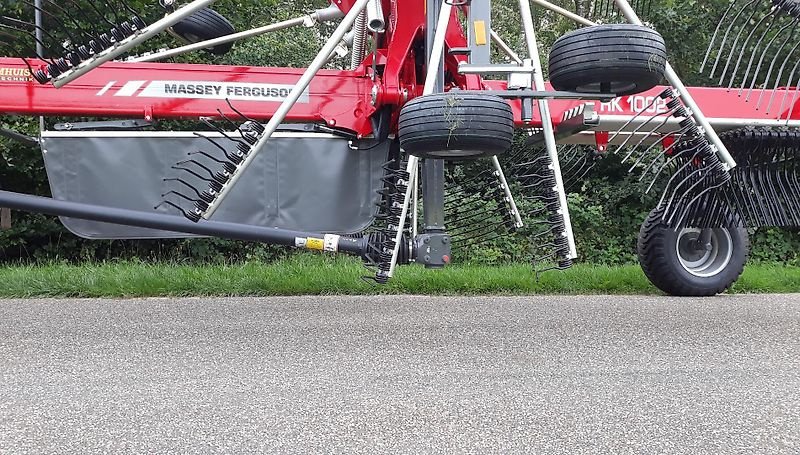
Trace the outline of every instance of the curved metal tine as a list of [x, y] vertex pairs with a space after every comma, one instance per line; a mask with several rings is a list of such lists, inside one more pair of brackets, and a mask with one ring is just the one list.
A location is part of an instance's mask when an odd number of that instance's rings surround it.
[[240, 133], [242, 133], [240, 129], [242, 127], [231, 120], [223, 113], [221, 109], [217, 108], [216, 110], [222, 119]]
[[119, 1], [123, 6], [126, 9], [131, 13], [138, 17], [140, 13], [132, 8], [125, 0], [119, 0]]
[[559, 152], [559, 156], [561, 157], [562, 167], [563, 168], [574, 160], [581, 155], [581, 147], [578, 143], [566, 149], [563, 153]]
[[[766, 76], [763, 82], [762, 86], [765, 90], [772, 76], [777, 58], [792, 38], [794, 38], [797, 28], [798, 20], [792, 20], [778, 31], [766, 46], [759, 59], [759, 63], [754, 72], [746, 100], [749, 101], [758, 79], [758, 76], [767, 54], [779, 35], [783, 34], [788, 27], [792, 26], [792, 32], [788, 33], [771, 60]], [[757, 109], [760, 107], [764, 92], [762, 90], [758, 100]], [[740, 89], [740, 96], [742, 92]]]
[[748, 156], [742, 160], [744, 167], [739, 170], [740, 182], [743, 193], [743, 197], [746, 197], [747, 204], [750, 213], [751, 219], [756, 221], [758, 224], [762, 224], [766, 221], [766, 216], [763, 210], [763, 207], [758, 199], [756, 189], [751, 181], [752, 162]]
[[773, 180], [772, 175], [779, 159], [778, 154], [780, 149], [775, 145], [779, 138], [774, 137], [770, 137], [764, 154], [757, 177], [760, 186], [765, 197], [765, 203], [769, 208], [772, 215], [773, 222], [776, 226], [780, 226], [784, 224], [785, 215], [779, 194]]
[[212, 183], [214, 181], [210, 179], [199, 174], [193, 170], [192, 169], [176, 165], [171, 167], [172, 169], [185, 171], [193, 175], [199, 179], [204, 181], [208, 183]]
[[466, 228], [471, 228], [458, 232], [454, 232], [453, 235], [463, 238], [471, 238], [474, 236], [484, 234], [488, 230], [493, 230], [496, 228], [492, 224], [486, 223], [478, 223], [464, 226]]
[[227, 96], [225, 100], [229, 108], [239, 116], [247, 121], [257, 122], [257, 121], [247, 116], [235, 107]]
[[[715, 30], [711, 38], [709, 46], [707, 50], [700, 69], [700, 73], [704, 72], [709, 59], [712, 52], [715, 47], [716, 40], [723, 25], [728, 22], [725, 19], [733, 9], [736, 4], [737, 4], [738, 0], [731, 0], [728, 7], [724, 13], [721, 20], [719, 21]], [[722, 52], [722, 48], [720, 48], [720, 53]]]
[[747, 188], [751, 205], [754, 209], [756, 217], [763, 225], [768, 225], [771, 216], [767, 207], [765, 207], [763, 195], [756, 181], [755, 175], [758, 164], [755, 158], [764, 145], [764, 137], [762, 136], [755, 140], [759, 143], [751, 145], [745, 164], [743, 178], [744, 187]]
[[177, 191], [173, 190], [172, 190], [165, 193], [160, 196], [164, 198], [170, 195], [176, 195], [183, 199], [188, 201], [191, 202], [195, 202], [196, 200], [189, 197]]
[[[477, 220], [473, 219], [466, 219], [455, 222], [451, 225], [456, 226], [450, 229], [451, 235], [462, 237], [467, 237], [476, 232], [479, 232], [487, 229], [486, 217]], [[489, 215], [491, 211], [487, 211], [484, 215]]]
[[[664, 214], [671, 214], [669, 219], [674, 218], [673, 206], [677, 206], [685, 199], [699, 186], [707, 182], [708, 172], [712, 167], [708, 165], [690, 172], [675, 188], [664, 210]], [[676, 198], [678, 191], [687, 184], [691, 185], [687, 189], [683, 190], [680, 197]]]
[[178, 205], [170, 201], [165, 200], [160, 203], [154, 207], [154, 210], [158, 210], [160, 208], [164, 206], [169, 206], [174, 208], [178, 210], [182, 213], [184, 217], [189, 218], [190, 218], [189, 213], [184, 209]]
[[699, 156], [701, 144], [698, 144], [697, 146], [679, 153], [669, 162], [674, 162], [679, 156], [683, 156], [683, 154], [690, 151], [694, 152], [694, 155], [681, 166], [677, 168], [666, 184], [664, 193], [661, 198], [658, 205], [659, 207], [663, 206], [665, 200], [668, 192], [673, 186], [675, 179], [679, 178], [686, 169], [693, 164], [693, 161]]
[[[82, 24], [73, 17], [70, 13], [68, 9], [63, 7], [56, 2], [49, 2], [48, 5], [56, 8], [64, 14], [80, 31], [83, 34], [90, 38], [95, 38], [96, 35], [90, 34], [92, 33], [87, 33]], [[59, 19], [59, 17], [42, 8], [39, 10], [55, 19]], [[38, 9], [33, 1], [29, 0], [26, 3]]]
[[[43, 15], [50, 17], [56, 20], [60, 20], [60, 18], [54, 15], [48, 11], [43, 8], [38, 7], [35, 2], [29, 0], [24, 2], [25, 4], [31, 7]], [[69, 39], [72, 44], [79, 44], [78, 40], [72, 35], [67, 27], [61, 27]], [[41, 29], [44, 33], [48, 32], [42, 27], [40, 27], [34, 23], [35, 24], [31, 24], [38, 29]]]
[[[797, 73], [799, 67], [800, 69], [800, 59], [798, 59], [793, 68], [787, 85], [787, 90], [784, 96], [784, 100], [782, 101], [780, 110], [783, 111], [784, 104], [792, 85], [794, 81], [794, 77]], [[794, 109], [794, 105], [797, 100], [798, 92], [800, 92], [800, 83], [798, 83], [793, 93], [792, 100], [789, 104], [787, 108], [788, 109], [787, 114], [786, 122], [787, 126], [791, 120], [791, 116]], [[797, 79], [800, 81], [800, 78]]]
[[[722, 39], [720, 46], [720, 50], [715, 61], [710, 74], [711, 78], [715, 76], [717, 68], [722, 58], [728, 38], [734, 26], [736, 25], [739, 18], [745, 11], [749, 10], [752, 5], [760, 0], [750, 0], [750, 2], [748, 3], [739, 10], [731, 21]], [[754, 9], [749, 20], [747, 20], [741, 25], [742, 29], [737, 36], [737, 41], [743, 30], [746, 24], [749, 23], [752, 18], [756, 13], [756, 9]], [[732, 56], [733, 50], [735, 47], [735, 42], [729, 55]]]
[[783, 147], [781, 147], [781, 160], [775, 164], [775, 167], [771, 170], [770, 179], [775, 190], [778, 195], [778, 201], [781, 208], [781, 213], [783, 217], [783, 222], [784, 226], [788, 226], [794, 218], [796, 210], [791, 201], [791, 196], [787, 189], [787, 185], [784, 185], [784, 178], [787, 172], [785, 157], [785, 151]]
[[[691, 128], [690, 126], [666, 133], [664, 137], [676, 136], [672, 144], [666, 147], [651, 161], [649, 165], [645, 167], [639, 180], [641, 182], [647, 174], [647, 173], [655, 164], [661, 156], [668, 155], [680, 142]], [[643, 155], [649, 155], [651, 149], [663, 144], [663, 141], [657, 141], [650, 145]]]
[[[748, 50], [748, 45], [758, 30], [765, 21], [770, 20], [769, 24], [764, 31], [753, 49], [750, 53], [750, 57], [748, 63], [746, 76], [743, 79], [742, 86], [746, 84], [747, 77], [754, 61], [759, 47], [770, 31], [775, 22], [775, 9], [769, 14], [764, 16], [754, 25], [741, 47], [741, 52], [738, 52], [737, 62], [731, 74], [731, 79], [728, 88], [731, 89], [733, 85], [736, 75], [743, 59]], [[728, 67], [726, 66], [719, 85], [722, 85]], [[733, 51], [730, 56], [733, 57]]]
[[491, 210], [486, 208], [482, 208], [482, 211], [471, 211], [457, 218], [455, 218], [449, 221], [451, 225], [458, 225], [456, 224], [472, 221], [476, 219], [485, 219], [485, 215], [491, 212]]
[[[59, 40], [43, 28], [33, 23], [14, 18], [7, 16], [0, 16], [0, 20], [15, 23], [21, 25], [33, 27], [34, 31], [27, 30], [23, 29], [17, 29], [18, 31], [29, 34], [33, 38], [38, 42], [44, 45], [45, 44], [37, 39], [36, 30], [40, 31], [54, 42], [58, 42]], [[5, 25], [11, 28], [16, 28], [6, 24]]]
[[[679, 109], [684, 107], [680, 105], [675, 108], [665, 113], [666, 115], [663, 120], [647, 133], [637, 144], [632, 147], [632, 152], [627, 155], [625, 159], [622, 160], [623, 163], [648, 139], [654, 135], [659, 130], [665, 126]], [[653, 147], [653, 144], [642, 152], [640, 158], [635, 161], [629, 172], [632, 172], [633, 170]], [[657, 140], [655, 144], [660, 143]]]
[[214, 175], [214, 173], [211, 169], [199, 162], [195, 160], [183, 160], [185, 161], [180, 161], [175, 164], [178, 165], [182, 165], [191, 163], [194, 164], [208, 172], [212, 179], [213, 179]]
[[584, 179], [593, 168], [597, 166], [598, 160], [592, 160], [590, 164], [589, 165], [585, 167], [585, 169], [582, 174], [578, 176], [575, 183], [572, 184], [574, 184]]
[[565, 160], [565, 164], [562, 167], [562, 175], [565, 176], [574, 172], [576, 168], [584, 166], [587, 162], [589, 157], [589, 153], [581, 146], [577, 146], [575, 152], [569, 160]]
[[505, 237], [511, 235], [511, 234], [506, 231], [504, 223], [500, 223], [496, 226], [489, 225], [491, 230], [481, 235], [476, 236], [472, 238], [472, 242], [473, 242], [477, 245], [479, 245], [496, 240], [496, 239]]
[[731, 51], [728, 55], [725, 65], [722, 71], [718, 85], [723, 86], [729, 68], [735, 54], [742, 55], [746, 50], [745, 46], [757, 29], [769, 15], [762, 17], [751, 30], [742, 47], [738, 46], [740, 40], [747, 28], [747, 24], [751, 24], [759, 10], [758, 8], [754, 8], [746, 21], [740, 28], [731, 46]]
[[523, 163], [520, 163], [514, 166], [515, 169], [519, 169], [525, 167], [529, 170], [533, 167], [538, 165], [543, 161], [549, 161], [550, 157], [546, 155], [542, 155], [531, 161]]
[[[618, 147], [617, 151], [627, 147], [629, 142], [633, 139], [636, 134], [640, 133], [643, 128], [647, 126], [655, 119], [661, 117], [657, 114], [650, 117], [647, 121], [643, 123], [633, 131], [629, 135], [623, 143]], [[630, 159], [636, 151], [636, 147], [630, 147], [630, 150], [621, 161], [623, 163]], [[652, 131], [646, 135], [644, 140], [639, 142], [642, 142], [652, 135]], [[656, 128], [659, 128], [663, 125], [660, 125]], [[668, 116], [667, 121], [670, 120]]]
[[[16, 44], [21, 44], [22, 47], [29, 52], [29, 55], [34, 55], [40, 60], [53, 64], [54, 60], [48, 58], [38, 53], [38, 51], [34, 48], [30, 47], [30, 45], [24, 42], [20, 43], [20, 36], [12, 34], [5, 31], [3, 29], [13, 30], [13, 28], [6, 27], [0, 24], [0, 36], [4, 36], [13, 41], [15, 44], [7, 43], [9, 47], [16, 49]], [[28, 61], [26, 57], [20, 57], [26, 64], [31, 72], [33, 73], [33, 69]], [[28, 31], [23, 33], [29, 35]]]
[[[767, 217], [762, 213], [763, 208], [760, 201], [755, 196], [756, 191], [753, 187], [753, 184], [748, 182], [750, 178], [750, 173], [752, 170], [752, 154], [746, 153], [741, 157], [741, 162], [745, 165], [737, 172], [740, 187], [742, 190], [742, 196], [746, 202], [750, 218], [756, 224], [761, 225]], [[748, 153], [752, 148], [758, 149], [758, 143], [753, 148], [753, 144], [747, 143], [747, 149]], [[751, 143], [756, 141], [747, 141]]]
[[625, 123], [609, 140], [609, 143], [613, 142], [621, 133], [637, 119], [644, 114], [647, 110], [651, 108], [657, 103], [659, 99], [674, 98], [674, 96], [667, 96], [668, 92], [673, 95], [675, 95], [671, 88], [668, 88], [652, 100], [650, 104], [649, 104]]
[[225, 164], [228, 162], [219, 159], [208, 153], [204, 151], [197, 151], [195, 152], [188, 152], [189, 157], [190, 156], [197, 155], [201, 155], [206, 157], [220, 164]]
[[754, 224], [752, 220], [756, 219], [753, 215], [752, 209], [750, 206], [749, 199], [745, 193], [746, 189], [741, 178], [741, 169], [736, 168], [732, 173], [731, 191], [730, 195], [733, 199], [733, 202], [738, 208], [747, 223]]
[[[776, 227], [783, 224], [784, 214], [783, 209], [779, 203], [779, 197], [770, 177], [771, 172], [771, 168], [774, 164], [774, 160], [766, 159], [759, 167], [759, 172], [756, 173], [756, 178], [761, 189], [764, 199], [764, 204], [769, 210], [772, 222]], [[768, 145], [767, 152], [771, 154], [774, 153], [774, 149]]]
[[[772, 91], [767, 109], [767, 113], [770, 110], [774, 101], [776, 93], [780, 85], [781, 80], [788, 63], [800, 45], [800, 41], [799, 39], [786, 56], [780, 68], [775, 80], [775, 84]], [[785, 101], [794, 76], [794, 72], [797, 68], [796, 64], [788, 82], [786, 85], [786, 89], [779, 109], [779, 113], [782, 113]], [[768, 86], [769, 81], [765, 82]]]
[[[696, 203], [703, 197], [722, 187], [728, 183], [726, 182], [721, 182], [713, 186], [704, 189], [696, 196], [687, 203], [685, 208], [682, 212], [675, 226], [682, 226], [685, 218], [689, 213]], [[672, 220], [678, 212], [674, 212], [670, 218], [667, 222], [668, 225], [672, 226]], [[704, 182], [700, 180], [691, 188], [690, 188], [689, 192], [693, 190], [695, 187]], [[712, 211], [707, 208], [707, 210]]]
[[[793, 24], [792, 32], [788, 34], [780, 46], [771, 60], [767, 73], [763, 83], [763, 88], [760, 93], [756, 107], [758, 110], [761, 106], [761, 104], [764, 97], [764, 91], [767, 89], [777, 62], [778, 57], [783, 51], [787, 45], [795, 36], [797, 31], [797, 27], [800, 22], [794, 19]], [[771, 108], [774, 97], [774, 92], [773, 92], [766, 110], [767, 114]], [[755, 86], [755, 79], [754, 79], [749, 93], [747, 99], [748, 101], [752, 91]], [[778, 76], [775, 83], [779, 82], [782, 72], [779, 72]]]
[[[26, 35], [49, 51], [55, 54], [52, 49], [45, 41], [41, 40], [32, 32], [22, 29], [0, 22], [0, 28], [9, 30]], [[51, 63], [55, 62], [52, 58], [48, 58], [40, 54], [34, 50], [34, 54], [40, 59]], [[7, 32], [2, 32], [0, 29], [0, 34], [3, 34], [11, 39], [18, 40], [19, 36], [13, 35]], [[29, 45], [25, 45], [29, 50], [33, 50]]]
[[789, 183], [789, 187], [792, 189], [791, 193], [796, 209], [792, 212], [795, 216], [795, 227], [800, 227], [800, 165], [797, 148], [795, 146], [792, 150], [793, 154], [791, 172], [786, 176]]
[[[686, 135], [686, 130], [678, 136], [678, 138], [669, 147], [665, 148], [647, 169], [655, 165], [661, 155], [668, 157], [670, 159], [665, 160], [653, 177], [653, 181], [644, 193], [649, 193], [658, 178], [665, 169], [674, 163], [678, 158], [682, 157], [684, 153], [696, 151], [701, 144], [692, 145], [688, 148], [679, 152], [673, 156], [669, 157], [669, 153], [673, 151], [681, 142], [682, 138]], [[645, 170], [639, 180], [641, 182], [647, 174]]]
[[190, 184], [186, 181], [180, 178], [167, 178], [162, 180], [165, 182], [173, 182], [171, 181], [177, 182], [182, 184], [196, 193], [197, 197], [201, 197], [201, 193], [192, 185]]
[[[94, 11], [96, 16], [102, 21], [107, 23], [113, 27], [117, 25], [110, 21], [109, 21], [105, 14], [99, 10], [92, 0], [87, 0], [85, 3], [89, 5], [90, 8]], [[68, 0], [80, 11], [85, 11], [86, 9], [76, 0]]]
[[235, 159], [225, 148], [218, 144], [212, 139], [200, 133], [196, 132], [192, 133], [198, 137], [205, 139], [224, 153], [226, 157], [229, 160], [233, 162]]
[[571, 172], [567, 175], [564, 176], [565, 188], [570, 189], [574, 188], [577, 184], [588, 172], [587, 168], [589, 169], [594, 166], [594, 163], [590, 164], [587, 158], [578, 169]]
[[233, 138], [222, 129], [215, 125], [207, 119], [203, 118], [201, 121], [205, 124], [219, 133], [223, 135], [223, 136], [231, 141], [235, 142], [244, 146], [250, 147], [250, 145], [239, 139]]
[[[786, 185], [789, 189], [787, 196], [793, 208], [791, 212], [794, 216], [794, 222], [795, 226], [800, 226], [800, 182], [798, 182], [798, 157], [798, 145], [787, 145], [786, 154], [786, 161], [784, 177], [786, 181]], [[793, 135], [792, 142], [797, 143], [799, 138], [796, 132]]]
[[[573, 160], [569, 163], [568, 167], [562, 167], [562, 174], [566, 180], [569, 175], [574, 174], [578, 172], [587, 164], [588, 158], [588, 154], [581, 155], [583, 156], [578, 156]], [[580, 169], [577, 172], [576, 169]]]

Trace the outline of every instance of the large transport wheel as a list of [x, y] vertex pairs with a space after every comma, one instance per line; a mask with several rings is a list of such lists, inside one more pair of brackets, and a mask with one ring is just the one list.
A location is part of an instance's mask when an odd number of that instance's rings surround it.
[[493, 156], [504, 153], [511, 148], [514, 134], [514, 117], [510, 105], [502, 98], [487, 94], [450, 92], [423, 96], [412, 100], [403, 107], [399, 120], [399, 136], [402, 149], [411, 154], [423, 158], [455, 160], [467, 160]]
[[[195, 43], [225, 36], [235, 33], [235, 28], [223, 15], [210, 8], [204, 8], [173, 25], [171, 31], [189, 43]], [[206, 49], [207, 52], [217, 55], [223, 55], [230, 51], [233, 47], [233, 43], [222, 44]]]
[[[673, 229], [663, 224], [661, 211], [655, 210], [649, 216], [641, 228], [638, 244], [638, 254], [640, 263], [645, 274], [653, 285], [668, 294], [676, 296], [712, 296], [723, 292], [730, 288], [742, 274], [749, 255], [750, 244], [746, 229], [739, 227], [732, 214], [727, 227], [704, 230], [692, 228]], [[706, 238], [709, 244], [704, 245]]]
[[549, 77], [554, 89], [584, 93], [602, 93], [623, 96], [644, 92], [660, 84], [664, 78], [666, 69], [667, 55], [664, 39], [658, 32], [647, 27], [630, 24], [614, 24], [588, 27], [566, 34], [558, 39], [552, 47], [549, 59]]

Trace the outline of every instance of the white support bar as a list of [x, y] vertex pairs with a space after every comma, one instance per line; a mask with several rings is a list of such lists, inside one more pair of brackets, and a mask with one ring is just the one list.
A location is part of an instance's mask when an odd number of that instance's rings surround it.
[[127, 60], [131, 62], [151, 62], [165, 59], [173, 57], [198, 50], [210, 48], [220, 45], [238, 41], [268, 33], [293, 27], [302, 26], [310, 27], [319, 22], [327, 21], [341, 18], [345, 14], [337, 7], [332, 5], [325, 9], [319, 10], [311, 14], [252, 29], [245, 31], [179, 47], [141, 56]]
[[237, 170], [231, 177], [218, 196], [203, 215], [203, 219], [210, 219], [225, 199], [246, 170], [265, 146], [310, 84], [312, 80], [329, 59], [341, 41], [364, 9], [369, 0], [357, 0], [329, 39], [282, 103], [278, 108], [273, 116], [265, 126], [265, 130], [244, 161], [239, 165]]
[[212, 4], [215, 0], [196, 0], [191, 3], [168, 15], [162, 19], [129, 37], [115, 44], [111, 47], [99, 53], [68, 71], [53, 79], [53, 84], [56, 88], [60, 88], [107, 62], [112, 60], [172, 26], [183, 19]]
[[[537, 100], [541, 117], [543, 133], [547, 150], [552, 163], [552, 169], [555, 175], [556, 185], [555, 191], [558, 195], [565, 226], [565, 230], [563, 234], [568, 240], [570, 255], [569, 259], [576, 259], [578, 255], [563, 179], [549, 104], [546, 100]], [[530, 57], [535, 70], [533, 74], [534, 89], [542, 92], [546, 89], [536, 35], [529, 0], [519, 0], [524, 30]]]
[[510, 206], [512, 216], [514, 217], [515, 227], [519, 229], [524, 227], [524, 223], [521, 217], [518, 207], [514, 198], [500, 162], [497, 156], [493, 156], [492, 159], [495, 170], [495, 174], [499, 179], [508, 202]]
[[523, 61], [516, 52], [515, 53], [506, 42], [492, 29], [490, 33], [491, 38], [498, 46], [508, 57], [519, 65], [521, 66], [525, 65]]

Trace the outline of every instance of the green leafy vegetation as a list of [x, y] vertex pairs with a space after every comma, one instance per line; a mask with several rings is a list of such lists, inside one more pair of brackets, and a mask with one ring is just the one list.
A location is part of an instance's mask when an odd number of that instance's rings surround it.
[[[252, 262], [236, 265], [214, 265], [194, 266], [164, 263], [126, 262], [97, 263], [81, 265], [57, 264], [30, 266], [9, 266], [0, 268], [0, 298], [63, 297], [89, 298], [98, 297], [123, 298], [177, 296], [247, 296], [399, 294], [463, 295], [602, 294], [660, 294], [647, 280], [638, 266], [609, 266], [579, 265], [565, 272], [546, 272], [537, 280], [530, 266], [517, 264], [500, 266], [468, 265], [456, 266], [442, 270], [426, 270], [420, 266], [399, 267], [396, 277], [386, 286], [377, 286], [361, 279], [367, 272], [357, 259], [303, 254], [284, 259], [271, 264]], [[794, 292], [800, 288], [800, 267], [750, 266], [733, 289], [732, 293], [767, 293]]]

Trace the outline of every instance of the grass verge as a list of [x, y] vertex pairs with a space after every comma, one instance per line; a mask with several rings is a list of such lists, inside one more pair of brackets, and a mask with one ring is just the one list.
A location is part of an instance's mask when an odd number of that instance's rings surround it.
[[[366, 283], [361, 277], [369, 274], [356, 259], [315, 256], [297, 256], [272, 264], [261, 264], [192, 266], [172, 264], [114, 263], [79, 265], [62, 264], [0, 267], [0, 298], [60, 297], [104, 297], [119, 298], [173, 296], [247, 296], [397, 294], [466, 295], [597, 294], [658, 294], [637, 266], [610, 267], [606, 266], [580, 265], [566, 272], [547, 272], [537, 282], [529, 265], [484, 266], [462, 265], [436, 271], [414, 266], [400, 268], [394, 280], [387, 287]], [[749, 266], [732, 291], [736, 293], [775, 293], [796, 292], [800, 290], [800, 268], [758, 265]]]

